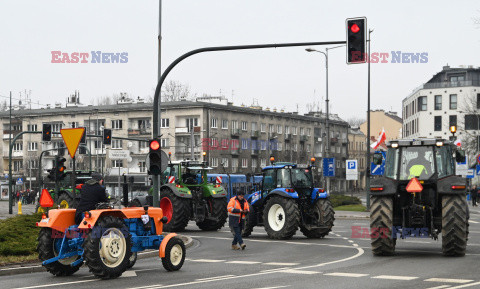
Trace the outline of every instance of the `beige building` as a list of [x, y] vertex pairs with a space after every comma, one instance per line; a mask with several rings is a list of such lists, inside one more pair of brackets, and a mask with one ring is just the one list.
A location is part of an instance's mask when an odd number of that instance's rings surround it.
[[357, 188], [363, 190], [365, 187], [366, 153], [366, 137], [364, 133], [362, 133], [359, 127], [350, 127], [348, 135], [348, 139], [349, 143], [348, 148], [349, 159], [353, 159], [357, 160], [358, 168], [358, 173], [359, 173], [357, 181], [348, 181], [348, 188], [351, 189]]
[[[396, 112], [386, 112], [383, 110], [371, 110], [370, 113], [370, 118], [371, 122], [370, 127], [370, 136], [377, 138], [384, 128], [386, 135], [386, 141], [396, 140], [402, 137], [402, 119], [398, 116]], [[363, 134], [367, 136], [367, 123], [366, 121], [360, 125], [360, 129]]]

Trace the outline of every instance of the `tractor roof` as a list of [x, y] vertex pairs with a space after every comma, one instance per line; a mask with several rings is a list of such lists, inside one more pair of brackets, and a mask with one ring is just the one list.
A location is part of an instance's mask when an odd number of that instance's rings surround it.
[[287, 167], [285, 166], [292, 167], [297, 167], [297, 164], [288, 162], [276, 162], [278, 163], [273, 163], [273, 165], [264, 167], [262, 170], [262, 171], [272, 169], [281, 169]]
[[392, 147], [392, 143], [394, 145], [398, 145], [399, 147], [416, 146], [425, 146], [434, 145], [432, 146], [439, 145], [455, 145], [449, 140], [437, 138], [417, 138], [415, 139], [402, 139], [389, 141], [387, 144], [387, 147]]

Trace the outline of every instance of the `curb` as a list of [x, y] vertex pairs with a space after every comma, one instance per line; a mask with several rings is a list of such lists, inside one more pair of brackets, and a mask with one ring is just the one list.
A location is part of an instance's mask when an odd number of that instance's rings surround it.
[[[41, 272], [45, 272], [45, 268], [38, 263], [34, 263], [30, 266], [17, 265], [17, 267], [9, 267], [11, 268], [0, 267], [0, 276], [4, 276], [22, 274], [34, 273]], [[143, 259], [158, 256], [158, 250], [147, 250], [149, 251], [139, 253], [137, 259]], [[189, 248], [193, 246], [193, 239], [190, 237], [182, 235], [176, 235], [181, 238], [184, 243], [186, 248]]]

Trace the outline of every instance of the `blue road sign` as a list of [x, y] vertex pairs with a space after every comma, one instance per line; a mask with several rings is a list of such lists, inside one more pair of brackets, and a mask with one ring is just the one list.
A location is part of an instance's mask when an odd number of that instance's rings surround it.
[[323, 176], [328, 177], [334, 177], [335, 175], [335, 158], [324, 158], [323, 161]]
[[470, 179], [473, 178], [474, 178], [475, 174], [475, 173], [474, 169], [469, 169], [467, 170], [467, 174], [466, 178]]
[[356, 168], [356, 161], [352, 160], [348, 161], [347, 162], [347, 168], [350, 170], [355, 170]]
[[476, 175], [480, 175], [480, 165], [476, 165]]
[[370, 174], [373, 175], [383, 175], [384, 173], [384, 164], [380, 165], [375, 165], [372, 161], [371, 163], [371, 169]]
[[16, 181], [17, 186], [18, 185], [22, 185], [23, 183], [23, 179], [22, 178], [18, 178]]

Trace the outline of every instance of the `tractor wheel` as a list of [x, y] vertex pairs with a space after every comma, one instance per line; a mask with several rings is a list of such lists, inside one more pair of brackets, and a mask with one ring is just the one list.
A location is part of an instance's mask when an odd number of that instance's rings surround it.
[[61, 193], [58, 199], [58, 204], [60, 207], [60, 209], [63, 209], [76, 208], [76, 204], [74, 199], [70, 197], [67, 193]]
[[135, 264], [137, 260], [137, 252], [132, 252], [131, 257], [130, 256], [127, 268], [128, 269], [132, 268]]
[[214, 231], [218, 230], [223, 227], [226, 221], [228, 214], [227, 208], [228, 202], [226, 197], [222, 198], [212, 198], [207, 200], [207, 206], [209, 206], [210, 217], [216, 218], [216, 221], [204, 218], [206, 219], [202, 222], [196, 222], [197, 226], [202, 230], [207, 231]]
[[44, 208], [39, 205], [41, 204], [37, 204], [35, 209], [35, 213], [46, 213], [47, 210]]
[[442, 196], [442, 251], [445, 256], [464, 256], [465, 254], [467, 243], [467, 224], [468, 224], [466, 208], [468, 205], [463, 197], [459, 195]]
[[132, 252], [131, 251], [132, 244], [130, 235], [128, 229], [122, 219], [117, 217], [107, 215], [100, 218], [85, 240], [83, 245], [84, 249], [84, 256], [86, 263], [90, 270], [96, 277], [106, 279], [117, 278], [127, 269]]
[[183, 265], [185, 258], [186, 249], [184, 244], [182, 240], [177, 237], [172, 237], [174, 238], [169, 239], [165, 249], [165, 257], [162, 258], [162, 264], [164, 268], [168, 271], [176, 271], [180, 269]]
[[370, 217], [371, 239], [371, 245], [373, 254], [379, 256], [390, 256], [394, 254], [396, 240], [392, 238], [393, 218], [393, 201], [392, 197], [380, 196], [372, 196], [371, 200], [372, 200]]
[[[62, 238], [53, 238], [53, 232], [51, 228], [41, 228], [39, 233], [38, 240], [37, 250], [39, 254], [39, 260], [44, 261], [55, 257], [59, 254], [57, 252], [61, 244]], [[45, 265], [44, 266], [48, 272], [56, 276], [68, 276], [74, 274], [83, 265], [81, 264], [74, 266], [69, 265], [81, 257], [79, 256], [75, 256], [70, 258], [64, 259]]]
[[181, 198], [175, 195], [171, 190], [167, 189], [162, 189], [161, 192], [160, 208], [162, 209], [163, 215], [167, 217], [168, 221], [167, 223], [163, 225], [163, 230], [167, 232], [179, 232], [184, 230], [188, 223], [190, 215], [190, 207], [189, 200]]
[[264, 223], [265, 229], [269, 237], [275, 239], [288, 239], [295, 235], [299, 225], [300, 219], [300, 215], [297, 203], [293, 200], [278, 196], [272, 196], [267, 202], [263, 212], [264, 216]]
[[328, 228], [309, 229], [301, 225], [300, 224], [300, 229], [303, 234], [308, 238], [322, 238], [328, 235], [334, 225], [334, 220], [335, 220], [334, 216], [335, 212], [334, 213], [333, 207], [329, 199], [319, 199], [315, 204], [315, 215], [322, 224], [324, 224]]

